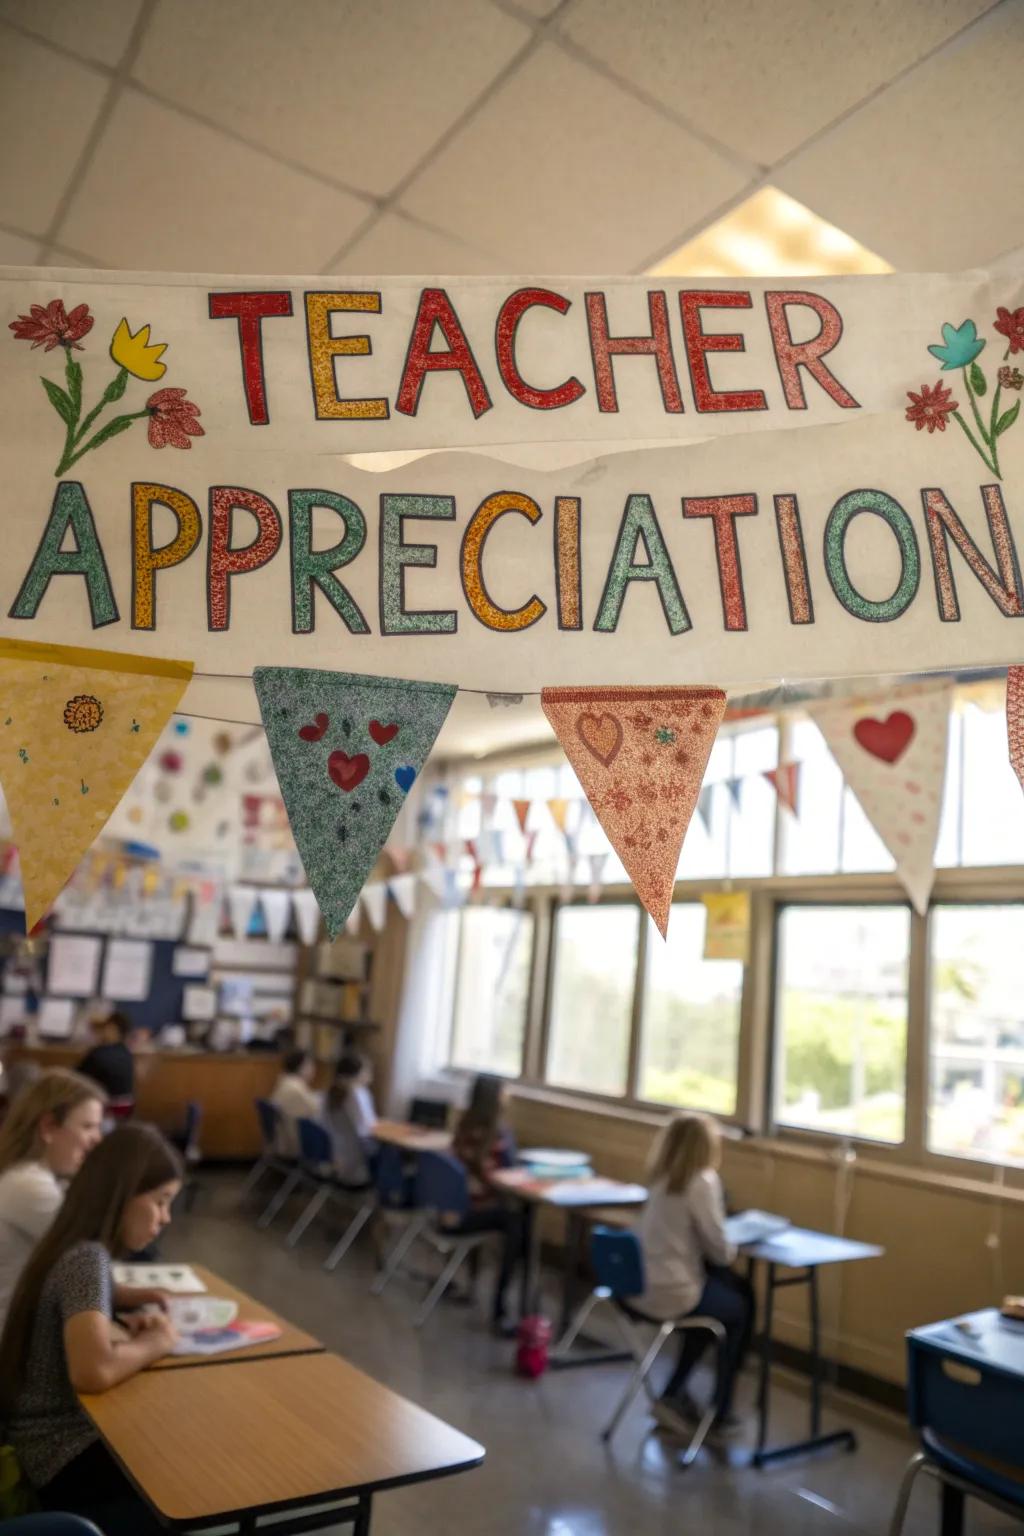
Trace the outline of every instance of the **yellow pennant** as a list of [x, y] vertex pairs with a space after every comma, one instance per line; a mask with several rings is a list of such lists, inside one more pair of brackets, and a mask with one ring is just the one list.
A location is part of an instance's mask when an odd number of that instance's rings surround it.
[[28, 932], [43, 917], [105, 824], [154, 745], [192, 677], [193, 663], [13, 640], [0, 640], [0, 776], [20, 857]]

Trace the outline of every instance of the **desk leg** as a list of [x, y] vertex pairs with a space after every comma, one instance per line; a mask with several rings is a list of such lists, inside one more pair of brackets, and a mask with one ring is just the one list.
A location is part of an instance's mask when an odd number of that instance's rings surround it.
[[965, 1496], [961, 1489], [951, 1485], [943, 1480], [941, 1484], [940, 1501], [940, 1536], [963, 1536]]
[[757, 1401], [758, 1427], [757, 1442], [754, 1457], [755, 1465], [761, 1465], [765, 1452], [770, 1404], [770, 1378], [772, 1358], [772, 1336], [775, 1281], [775, 1265], [770, 1263], [767, 1267], [764, 1316], [762, 1329], [759, 1383]]
[[[820, 1334], [820, 1317], [816, 1266], [790, 1279], [778, 1280], [774, 1264], [768, 1264], [764, 1329], [762, 1339], [760, 1389], [758, 1399], [758, 1440], [752, 1463], [759, 1467], [824, 1449], [841, 1447], [850, 1451], [856, 1450], [856, 1437], [852, 1430], [840, 1430], [825, 1434], [821, 1434], [821, 1394], [822, 1360]], [[811, 1341], [811, 1375], [810, 1434], [807, 1440], [766, 1449], [772, 1343], [771, 1335], [774, 1293], [777, 1288], [802, 1284], [808, 1285]], [[943, 1531], [942, 1536], [961, 1536], [955, 1527], [948, 1532]]]
[[810, 1325], [811, 1333], [811, 1408], [810, 1423], [812, 1440], [819, 1437], [821, 1432], [821, 1410], [822, 1360], [820, 1334], [819, 1296], [817, 1280], [817, 1267], [811, 1267], [808, 1276]]
[[360, 1497], [352, 1529], [353, 1536], [370, 1536], [371, 1524], [371, 1513], [372, 1495], [368, 1493]]
[[520, 1306], [520, 1318], [532, 1315], [537, 1309], [539, 1290], [539, 1224], [535, 1207], [532, 1203], [523, 1201], [522, 1206], [522, 1216], [524, 1228], [524, 1249], [522, 1263]]
[[562, 1281], [561, 1312], [557, 1328], [557, 1337], [561, 1337], [567, 1332], [576, 1309], [577, 1275], [586, 1223], [577, 1212], [567, 1209], [565, 1220], [564, 1264]]

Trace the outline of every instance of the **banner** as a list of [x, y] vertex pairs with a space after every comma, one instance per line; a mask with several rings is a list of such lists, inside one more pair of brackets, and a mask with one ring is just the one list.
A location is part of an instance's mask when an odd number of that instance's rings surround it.
[[707, 960], [738, 960], [746, 964], [749, 951], [750, 919], [750, 897], [748, 892], [706, 893], [701, 899], [706, 911], [705, 937], [703, 958]]
[[191, 663], [119, 655], [104, 651], [0, 640], [0, 776], [21, 864], [27, 927], [29, 932], [45, 914], [89, 847], [101, 832], [181, 699], [192, 673]]
[[[644, 280], [587, 284], [365, 282], [327, 293], [323, 281], [153, 280], [27, 269], [4, 276], [0, 356], [0, 482], [6, 487], [0, 629], [9, 636], [90, 644], [98, 628], [111, 649], [194, 656], [205, 713], [238, 719], [239, 687], [257, 665], [336, 666], [509, 693], [561, 686], [676, 682], [753, 688], [769, 681], [1006, 665], [1017, 653], [1014, 620], [1024, 615], [1019, 534], [1024, 475], [1023, 376], [1013, 359], [1024, 349], [1024, 288], [1018, 275], [850, 277], [792, 288], [770, 281], [691, 286]], [[428, 454], [383, 475], [354, 468], [347, 454], [438, 447], [482, 450]], [[572, 466], [533, 450], [538, 443], [579, 445]], [[514, 444], [515, 466], [484, 454]]]
[[893, 690], [874, 699], [842, 699], [809, 709], [854, 796], [894, 859], [898, 875], [918, 912], [925, 913], [934, 878], [933, 860], [939, 825], [946, 768], [949, 721], [953, 690], [950, 684], [935, 683]]
[[781, 763], [777, 768], [763, 771], [763, 776], [775, 789], [779, 802], [789, 810], [793, 816], [797, 816], [801, 765], [797, 760], [789, 763]]
[[1024, 666], [1013, 666], [1008, 669], [1006, 684], [1006, 711], [1008, 734], [1009, 757], [1012, 768], [1024, 789]]

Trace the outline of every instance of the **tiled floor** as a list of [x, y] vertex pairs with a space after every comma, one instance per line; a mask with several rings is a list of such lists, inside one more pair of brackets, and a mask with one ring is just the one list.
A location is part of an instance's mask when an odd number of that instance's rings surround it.
[[[332, 1276], [322, 1269], [329, 1233], [314, 1227], [294, 1252], [284, 1248], [285, 1217], [268, 1234], [237, 1212], [238, 1180], [226, 1175], [207, 1178], [193, 1213], [176, 1220], [163, 1243], [166, 1256], [203, 1262], [322, 1339], [327, 1346], [485, 1444], [488, 1454], [484, 1467], [459, 1477], [380, 1495], [375, 1504], [374, 1536], [661, 1536], [748, 1536], [813, 1536], [885, 1533], [901, 1470], [913, 1447], [900, 1421], [843, 1399], [830, 1403], [828, 1419], [855, 1425], [861, 1446], [855, 1455], [831, 1454], [762, 1472], [729, 1465], [708, 1451], [685, 1473], [674, 1464], [670, 1443], [650, 1433], [650, 1422], [638, 1404], [608, 1453], [598, 1435], [623, 1384], [623, 1365], [550, 1373], [534, 1384], [518, 1379], [511, 1370], [512, 1346], [490, 1338], [482, 1310], [444, 1304], [421, 1332], [408, 1321], [422, 1288], [400, 1277], [380, 1299], [368, 1294], [373, 1260], [369, 1244], [358, 1244]], [[779, 1383], [774, 1394], [773, 1436], [795, 1438], [805, 1431], [806, 1405], [798, 1393]], [[938, 1533], [937, 1502], [931, 1483], [922, 1479], [905, 1529], [910, 1536]], [[970, 1536], [1011, 1529], [1000, 1517], [975, 1505], [967, 1520]], [[741, 1388], [740, 1406], [752, 1400], [752, 1383]]]

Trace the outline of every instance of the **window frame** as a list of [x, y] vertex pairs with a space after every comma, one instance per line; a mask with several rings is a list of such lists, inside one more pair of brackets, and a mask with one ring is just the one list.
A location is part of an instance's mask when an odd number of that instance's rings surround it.
[[[487, 909], [518, 911], [511, 899], [477, 901], [465, 904], [459, 912], [458, 934], [455, 949], [451, 1007], [445, 1050], [445, 1070], [457, 1078], [472, 1078], [478, 1070], [455, 1061], [454, 1054], [460, 977], [466, 915], [472, 912]], [[531, 919], [530, 953], [528, 964], [527, 994], [519, 1056], [519, 1069], [512, 1081], [519, 1083], [524, 1079], [528, 1040], [531, 1024], [531, 1010], [538, 942], [538, 925], [536, 912], [528, 902], [522, 909]]]

